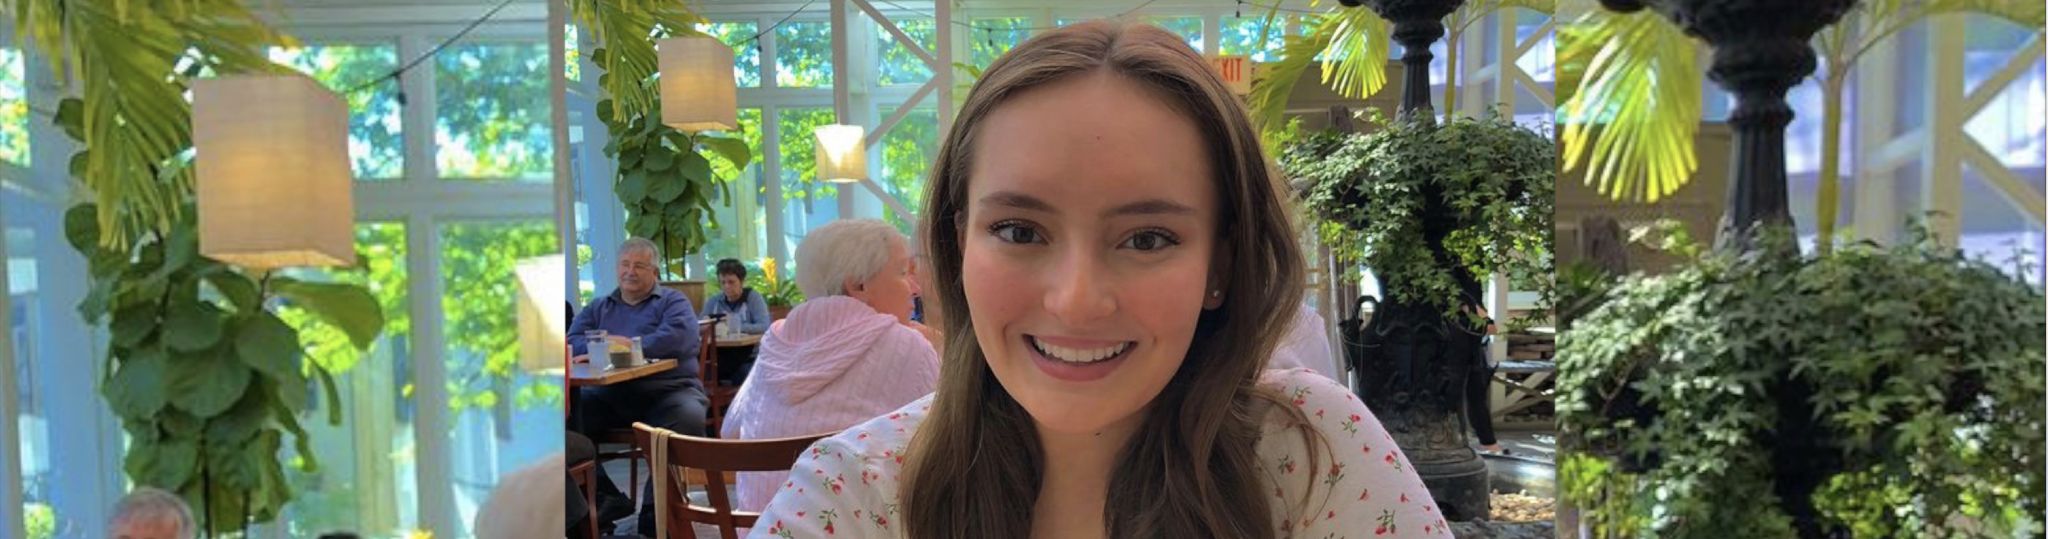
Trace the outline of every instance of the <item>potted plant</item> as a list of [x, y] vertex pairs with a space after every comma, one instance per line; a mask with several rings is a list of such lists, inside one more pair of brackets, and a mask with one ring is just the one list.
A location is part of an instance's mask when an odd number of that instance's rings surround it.
[[[43, 1], [18, 2], [17, 31], [51, 59], [60, 79], [68, 77], [81, 94], [60, 101], [53, 122], [79, 145], [69, 168], [81, 200], [64, 214], [64, 236], [88, 262], [89, 290], [77, 308], [88, 324], [106, 324], [108, 339], [104, 373], [97, 388], [127, 435], [122, 464], [129, 481], [174, 492], [194, 507], [202, 535], [243, 533], [249, 524], [273, 521], [293, 498], [282, 451], [290, 443], [302, 471], [317, 468], [315, 454], [299, 421], [316, 386], [323, 390], [330, 424], [340, 424], [342, 407], [329, 369], [306, 358], [299, 331], [277, 316], [280, 303], [299, 307], [345, 333], [353, 346], [366, 349], [382, 331], [384, 319], [375, 299], [361, 286], [300, 280], [231, 266], [199, 254], [189, 83], [206, 69], [221, 73], [283, 71], [264, 57], [266, 47], [295, 43], [239, 3], [194, 3], [181, 9], [123, 9], [120, 1]], [[189, 51], [193, 54], [154, 54], [147, 51]]]
[[[1663, 276], [1631, 275], [1612, 287], [1560, 340], [1559, 419], [1561, 431], [1560, 487], [1587, 530], [1597, 537], [2005, 537], [2041, 535], [2044, 455], [2044, 310], [2041, 290], [1925, 238], [1889, 247], [1866, 243], [1808, 254], [1798, 250], [1785, 200], [1784, 127], [1793, 113], [1781, 99], [1788, 87], [1813, 70], [1813, 51], [1803, 45], [1843, 15], [1853, 2], [1711, 3], [1707, 0], [1605, 1], [1638, 17], [1670, 17], [1714, 47], [1716, 78], [1738, 96], [1730, 209], [1714, 253], [1691, 247], [1696, 259]], [[1609, 110], [1613, 102], [1592, 99], [1589, 110]]]
[[749, 275], [747, 286], [763, 296], [769, 308], [771, 319], [778, 320], [785, 318], [790, 310], [804, 301], [803, 295], [796, 285], [793, 274], [786, 277], [778, 274], [778, 264], [774, 258], [762, 258], [757, 267]]
[[[588, 55], [599, 71], [598, 82], [608, 97], [595, 104], [597, 116], [606, 125], [608, 141], [603, 151], [617, 163], [614, 190], [627, 213], [626, 232], [655, 242], [666, 260], [656, 261], [664, 277], [663, 285], [685, 292], [700, 306], [705, 296], [703, 279], [674, 280], [686, 276], [684, 258], [702, 248], [717, 228], [712, 207], [714, 198], [732, 199], [731, 180], [752, 161], [752, 153], [743, 139], [724, 133], [679, 131], [661, 122], [655, 41], [674, 36], [705, 36], [693, 26], [704, 21], [681, 3], [618, 3], [595, 0], [571, 1], [572, 10], [584, 28], [590, 29], [598, 44]], [[730, 176], [716, 174], [710, 158], [725, 160]]]
[[1303, 200], [1323, 240], [1340, 261], [1370, 268], [1387, 297], [1375, 308], [1370, 324], [1349, 333], [1345, 347], [1359, 379], [1359, 392], [1431, 483], [1431, 490], [1452, 520], [1484, 518], [1487, 501], [1485, 466], [1467, 446], [1460, 407], [1464, 377], [1480, 351], [1483, 323], [1470, 308], [1480, 303], [1480, 277], [1499, 272], [1547, 284], [1551, 261], [1551, 204], [1555, 165], [1554, 145], [1547, 137], [1491, 112], [1482, 118], [1453, 117], [1441, 126], [1432, 117], [1415, 113], [1390, 121], [1374, 112], [1371, 120], [1383, 126], [1370, 134], [1328, 132], [1305, 135], [1286, 148], [1280, 163], [1287, 175], [1306, 187]]

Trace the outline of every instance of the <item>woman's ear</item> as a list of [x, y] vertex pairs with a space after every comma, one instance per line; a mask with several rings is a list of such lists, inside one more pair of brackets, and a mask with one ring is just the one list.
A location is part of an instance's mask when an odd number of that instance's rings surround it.
[[1219, 309], [1228, 293], [1226, 289], [1228, 266], [1231, 250], [1227, 244], [1219, 243], [1212, 261], [1207, 285], [1204, 291], [1203, 306], [1205, 310]]

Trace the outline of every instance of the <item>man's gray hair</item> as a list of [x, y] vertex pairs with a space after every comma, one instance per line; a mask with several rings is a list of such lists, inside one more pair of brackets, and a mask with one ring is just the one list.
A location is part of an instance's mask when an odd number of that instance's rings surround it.
[[115, 507], [109, 524], [116, 527], [121, 523], [131, 521], [150, 521], [175, 520], [178, 524], [177, 538], [182, 539], [191, 539], [197, 535], [197, 525], [190, 508], [181, 498], [165, 490], [146, 486], [136, 488], [121, 499]]
[[661, 258], [658, 246], [653, 242], [645, 238], [637, 237], [632, 237], [623, 242], [616, 253], [622, 255], [629, 252], [644, 250], [649, 253], [658, 265]]
[[846, 295], [846, 282], [862, 283], [882, 270], [889, 261], [891, 245], [902, 245], [908, 248], [908, 240], [891, 225], [876, 219], [841, 219], [812, 230], [797, 250], [797, 284], [806, 298]]

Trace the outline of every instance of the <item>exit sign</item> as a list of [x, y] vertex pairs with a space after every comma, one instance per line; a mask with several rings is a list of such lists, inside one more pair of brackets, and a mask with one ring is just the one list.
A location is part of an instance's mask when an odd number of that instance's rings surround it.
[[1210, 57], [1210, 62], [1232, 93], [1240, 95], [1249, 94], [1251, 88], [1252, 72], [1252, 63], [1247, 56], [1227, 55]]

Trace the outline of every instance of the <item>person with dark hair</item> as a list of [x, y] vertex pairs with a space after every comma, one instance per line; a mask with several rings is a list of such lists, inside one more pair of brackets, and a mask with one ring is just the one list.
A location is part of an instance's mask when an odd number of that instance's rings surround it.
[[765, 333], [771, 321], [765, 298], [759, 293], [744, 285], [748, 269], [738, 260], [729, 258], [717, 261], [716, 270], [721, 294], [708, 297], [702, 307], [701, 317], [708, 318], [723, 315], [730, 326], [741, 333], [757, 335]]

